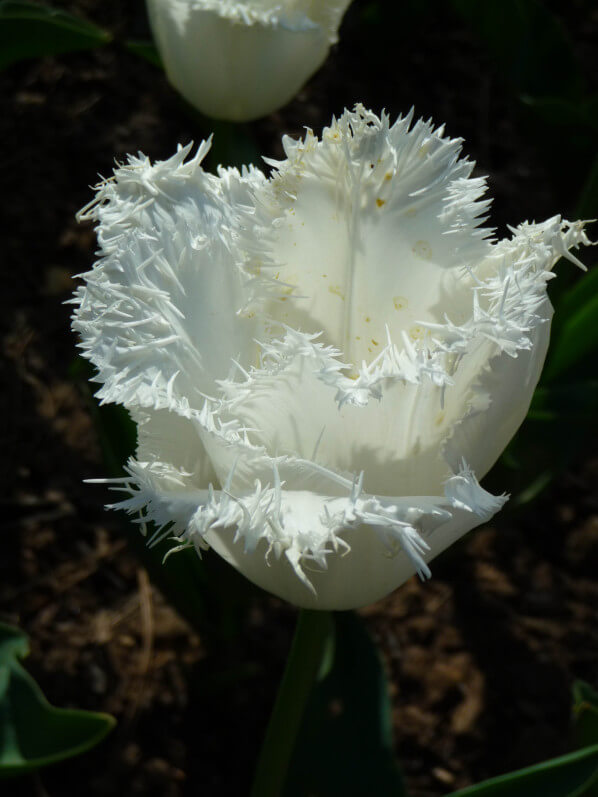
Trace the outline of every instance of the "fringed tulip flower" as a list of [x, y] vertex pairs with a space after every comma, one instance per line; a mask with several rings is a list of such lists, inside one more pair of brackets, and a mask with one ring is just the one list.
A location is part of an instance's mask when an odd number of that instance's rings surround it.
[[199, 552], [210, 547], [256, 584], [302, 607], [342, 609], [364, 605], [389, 593], [412, 575], [429, 576], [429, 561], [478, 524], [489, 520], [507, 499], [484, 491], [478, 481], [493, 464], [525, 417], [546, 353], [552, 309], [545, 289], [560, 256], [581, 265], [571, 250], [588, 242], [581, 222], [569, 223], [557, 216], [539, 224], [523, 223], [498, 242], [483, 224], [489, 206], [483, 177], [471, 177], [473, 164], [460, 156], [461, 142], [409, 114], [392, 124], [359, 106], [325, 128], [319, 140], [310, 130], [303, 140], [284, 139], [285, 161], [271, 162], [270, 178], [257, 169], [220, 169], [216, 177], [200, 168], [210, 143], [203, 143], [192, 157], [189, 145], [165, 161], [153, 163], [141, 154], [118, 168], [80, 217], [97, 221], [100, 258], [76, 293], [74, 322], [86, 357], [96, 366], [100, 400], [125, 405], [138, 425], [138, 450], [118, 486], [130, 495], [116, 506], [155, 524], [154, 540], [170, 535]]
[[202, 112], [215, 118], [236, 121], [245, 121], [263, 116], [288, 103], [308, 79], [324, 63], [331, 45], [337, 41], [337, 33], [343, 15], [352, 0], [197, 0], [147, 0], [150, 24], [170, 82], [188, 101]]

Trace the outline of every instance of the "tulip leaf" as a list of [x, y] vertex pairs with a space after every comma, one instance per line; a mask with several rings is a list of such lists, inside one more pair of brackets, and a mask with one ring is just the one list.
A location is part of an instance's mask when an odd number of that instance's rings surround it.
[[[569, 428], [561, 430], [566, 435], [570, 434], [573, 426], [583, 426], [586, 431], [596, 428], [598, 420], [598, 380], [593, 380], [569, 384], [541, 386], [536, 389], [527, 418], [533, 422], [554, 422], [562, 426], [565, 421]], [[542, 438], [546, 435], [546, 428], [544, 424], [537, 431]], [[557, 436], [555, 443], [558, 438], [558, 430], [554, 430]]]
[[598, 744], [598, 693], [587, 683], [583, 681], [576, 681], [573, 687], [573, 717], [576, 737], [580, 746], [586, 746]]
[[132, 40], [125, 41], [126, 48], [131, 52], [156, 67], [163, 69], [163, 64], [158, 51], [154, 44], [150, 41]]
[[585, 793], [598, 777], [598, 743], [578, 751], [520, 770], [497, 777], [453, 793], [449, 797], [576, 797]]
[[391, 712], [386, 676], [377, 651], [359, 617], [351, 612], [338, 612], [333, 614], [335, 629], [333, 647], [329, 651], [307, 704], [283, 792], [284, 797], [305, 797], [316, 794], [320, 797], [335, 797], [339, 795], [392, 795], [398, 797], [405, 794], [404, 785], [393, 755]]
[[537, 387], [525, 422], [487, 478], [486, 485], [491, 491], [506, 489], [512, 496], [509, 505], [513, 507], [528, 503], [537, 497], [550, 483], [556, 474], [563, 471], [598, 429], [598, 379], [569, 384], [550, 384]]
[[67, 52], [91, 48], [108, 43], [112, 37], [110, 33], [87, 21], [63, 11], [35, 3], [12, 0], [0, 0], [0, 70], [23, 59], [60, 54]]
[[8, 777], [27, 773], [41, 767], [82, 753], [99, 743], [115, 725], [114, 717], [104, 714], [72, 709], [59, 709], [50, 705], [34, 680], [23, 668], [18, 661], [29, 653], [28, 639], [20, 630], [0, 623], [0, 777]]
[[591, 96], [579, 101], [553, 96], [533, 97], [522, 93], [520, 100], [529, 107], [544, 121], [556, 127], [570, 126], [577, 127], [586, 126], [593, 129], [598, 129], [598, 96]]
[[556, 17], [538, 0], [452, 0], [454, 8], [475, 31], [493, 56], [501, 74], [517, 93], [524, 96], [528, 102], [530, 97], [576, 97], [582, 92], [582, 80], [569, 39]]
[[579, 363], [598, 347], [598, 268], [594, 268], [585, 275], [559, 299], [552, 334], [552, 340], [548, 359], [543, 376], [543, 382], [551, 382]]

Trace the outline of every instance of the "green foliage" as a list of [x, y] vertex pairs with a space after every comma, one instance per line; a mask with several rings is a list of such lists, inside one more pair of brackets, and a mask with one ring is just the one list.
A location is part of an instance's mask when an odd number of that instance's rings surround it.
[[[566, 197], [580, 175], [587, 175], [578, 203], [570, 202], [570, 211], [578, 218], [595, 218], [598, 214], [598, 157], [596, 153], [596, 131], [598, 127], [598, 96], [588, 94], [572, 43], [557, 17], [540, 0], [452, 0], [452, 7], [474, 32], [494, 62], [497, 73], [521, 102], [523, 128], [551, 160], [555, 190]], [[598, 346], [598, 270], [594, 269], [580, 279], [572, 269], [560, 269], [559, 279], [550, 284], [550, 293], [555, 309], [550, 349], [545, 369], [525, 424], [507, 450], [490, 481], [503, 484], [513, 496], [512, 505], [528, 503], [548, 485], [556, 474], [568, 466], [595, 430], [598, 416], [598, 395], [593, 364]]]
[[352, 612], [336, 612], [334, 616], [334, 632], [324, 656], [319, 676], [308, 701], [290, 767], [284, 791], [284, 797], [305, 797], [316, 794], [320, 797], [353, 796], [371, 794], [398, 797], [406, 793], [393, 754], [391, 710], [387, 681], [379, 655], [360, 618]]
[[586, 98], [572, 100], [566, 97], [550, 96], [535, 97], [522, 93], [520, 98], [524, 105], [528, 106], [543, 122], [556, 128], [561, 128], [569, 126], [576, 127], [588, 127], [594, 130], [598, 129], [598, 96], [593, 95]]
[[[594, 218], [598, 212], [598, 195], [595, 187], [593, 209], [588, 202], [582, 202], [575, 211], [575, 202], [570, 200], [581, 188], [581, 183], [596, 155], [596, 132], [598, 128], [598, 95], [588, 93], [588, 84], [577, 60], [576, 50], [558, 18], [539, 0], [452, 0], [452, 7], [476, 34], [480, 43], [493, 60], [498, 79], [504, 82], [520, 102], [520, 127], [551, 166], [550, 173], [555, 193], [562, 197], [560, 209], [567, 217]], [[555, 287], [558, 295], [568, 280], [561, 277]], [[598, 185], [598, 164], [594, 180]]]
[[307, 702], [316, 680], [326, 668], [334, 632], [334, 626], [331, 612], [301, 609], [299, 614], [291, 648], [257, 763], [251, 797], [281, 797], [284, 785], [288, 778], [288, 770], [304, 715]]
[[496, 489], [507, 489], [512, 495], [510, 506], [522, 506], [534, 500], [571, 461], [598, 430], [598, 380], [542, 385], [536, 391], [526, 421], [503, 455], [500, 464], [493, 470], [489, 480], [490, 487]]
[[145, 60], [154, 66], [163, 69], [163, 65], [157, 49], [151, 41], [129, 40], [125, 42], [126, 48], [135, 55]]
[[34, 680], [23, 668], [18, 660], [28, 655], [29, 649], [26, 636], [17, 629], [0, 623], [0, 777], [19, 775], [82, 753], [99, 743], [115, 724], [115, 720], [109, 715], [78, 710], [56, 708], [50, 705]]
[[[535, 392], [528, 416], [528, 421], [539, 424], [548, 424], [566, 422], [569, 427], [581, 427], [586, 434], [597, 429], [598, 423], [596, 412], [598, 405], [598, 380], [590, 380], [584, 382], [561, 384], [554, 386], [539, 387]], [[544, 432], [547, 426], [543, 426]]]
[[[592, 356], [598, 348], [598, 268], [594, 268], [577, 281], [559, 300], [553, 324], [551, 348], [543, 376], [543, 383], [554, 382], [584, 360], [593, 364]], [[593, 374], [593, 368], [585, 370]]]
[[[575, 738], [577, 743], [580, 747], [598, 744], [598, 694], [588, 683], [581, 681], [576, 681], [573, 687], [573, 718]], [[598, 797], [598, 779], [596, 779], [584, 793], [584, 797]]]
[[586, 746], [598, 744], [598, 693], [587, 683], [583, 681], [576, 681], [573, 687], [573, 715], [575, 734], [579, 746]]
[[593, 269], [580, 279], [558, 299], [552, 330], [550, 351], [540, 384], [535, 393], [525, 424], [505, 452], [501, 463], [512, 471], [508, 489], [514, 493], [513, 501], [516, 506], [528, 503], [549, 485], [555, 475], [563, 470], [598, 430], [598, 382], [595, 377], [595, 362], [598, 349], [598, 269]]
[[576, 797], [583, 794], [598, 776], [598, 744], [591, 747], [520, 770], [496, 777], [454, 793], [450, 797]]
[[110, 33], [80, 18], [48, 6], [17, 0], [0, 0], [0, 70], [20, 60], [36, 57], [62, 54], [67, 52], [91, 48], [108, 43], [112, 38]]

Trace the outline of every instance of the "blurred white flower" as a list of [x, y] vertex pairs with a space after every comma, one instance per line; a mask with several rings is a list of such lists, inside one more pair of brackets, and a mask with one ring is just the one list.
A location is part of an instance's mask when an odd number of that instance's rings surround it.
[[97, 189], [97, 197], [80, 215], [97, 221], [100, 258], [77, 292], [73, 327], [81, 334], [83, 352], [98, 369], [99, 399], [127, 406], [138, 426], [138, 450], [119, 486], [131, 495], [117, 506], [157, 524], [156, 540], [170, 534], [199, 550], [211, 547], [256, 584], [302, 607], [345, 609], [380, 599], [416, 572], [429, 576], [428, 562], [470, 529], [492, 517], [507, 499], [491, 495], [478, 485], [525, 417], [546, 353], [552, 309], [544, 290], [561, 255], [580, 265], [569, 249], [588, 242], [581, 223], [552, 218], [541, 224], [522, 224], [499, 242], [483, 224], [488, 206], [484, 178], [471, 177], [473, 163], [460, 157], [460, 141], [409, 115], [392, 124], [359, 106], [331, 123], [319, 140], [310, 130], [300, 142], [284, 138], [285, 161], [273, 163], [269, 180], [256, 168], [205, 173], [199, 164], [210, 146], [205, 141], [188, 161], [189, 145], [163, 163], [133, 156]]
[[236, 121], [245, 121], [266, 115], [289, 102], [308, 79], [324, 63], [331, 45], [337, 41], [337, 32], [350, 0], [200, 0], [147, 0], [150, 24], [170, 82], [188, 101], [202, 112], [215, 118]]

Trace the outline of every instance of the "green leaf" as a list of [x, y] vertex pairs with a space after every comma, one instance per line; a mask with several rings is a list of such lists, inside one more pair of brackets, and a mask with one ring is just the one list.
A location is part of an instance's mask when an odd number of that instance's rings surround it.
[[[598, 693], [587, 683], [583, 681], [576, 681], [573, 686], [572, 692], [573, 696], [573, 720], [574, 736], [579, 747], [583, 747], [598, 744]], [[598, 797], [598, 779], [595, 779], [589, 787], [583, 793], [583, 797]]]
[[336, 612], [334, 616], [335, 626], [334, 643], [322, 663], [319, 680], [315, 686], [306, 707], [283, 793], [285, 797], [331, 797], [373, 794], [400, 797], [405, 794], [404, 784], [393, 755], [391, 712], [386, 676], [377, 651], [358, 616], [351, 612]]
[[575, 797], [584, 793], [598, 776], [598, 744], [545, 762], [491, 779], [462, 790], [452, 793], [451, 797]]
[[598, 422], [598, 380], [559, 385], [551, 385], [538, 387], [535, 392], [527, 419], [532, 422], [540, 422], [535, 424], [539, 440], [546, 440], [547, 424], [555, 421], [558, 428], [554, 428], [553, 446], [560, 447], [559, 437], [571, 434], [573, 426], [583, 426], [586, 432], [595, 429]]
[[154, 66], [163, 69], [163, 65], [158, 51], [154, 44], [150, 41], [129, 40], [124, 43], [127, 49], [134, 54], [150, 63]]
[[[577, 281], [575, 285], [559, 299], [556, 312], [549, 355], [543, 376], [543, 382], [549, 382], [558, 378], [590, 355], [598, 346], [598, 268], [594, 268]], [[589, 361], [592, 366], [592, 374], [594, 373], [593, 362]]]
[[112, 37], [110, 33], [80, 18], [63, 11], [43, 5], [15, 0], [0, 0], [0, 69], [24, 59], [59, 54], [67, 52], [91, 48], [108, 43]]
[[27, 637], [20, 630], [0, 623], [0, 777], [19, 775], [82, 753], [99, 743], [115, 725], [115, 721], [110, 715], [71, 709], [59, 709], [50, 705], [34, 680], [22, 667], [18, 660], [29, 653]]
[[496, 490], [505, 489], [513, 495], [509, 504], [513, 508], [531, 502], [550, 484], [555, 475], [564, 470], [598, 430], [598, 379], [570, 384], [550, 384], [536, 389], [526, 421], [508, 447], [488, 478], [487, 488]]
[[583, 681], [576, 681], [573, 686], [573, 717], [576, 737], [580, 746], [585, 746], [598, 744], [598, 694], [590, 685]]
[[578, 127], [586, 126], [595, 130], [598, 129], [598, 97], [594, 95], [579, 101], [554, 96], [536, 97], [523, 94], [520, 97], [521, 102], [529, 107], [544, 121], [557, 127], [569, 126]]
[[300, 609], [292, 643], [258, 759], [250, 797], [280, 797], [289, 775], [289, 767], [296, 744], [307, 704], [316, 680], [323, 672], [323, 664], [329, 660], [328, 651], [334, 640], [334, 622], [331, 611]]

